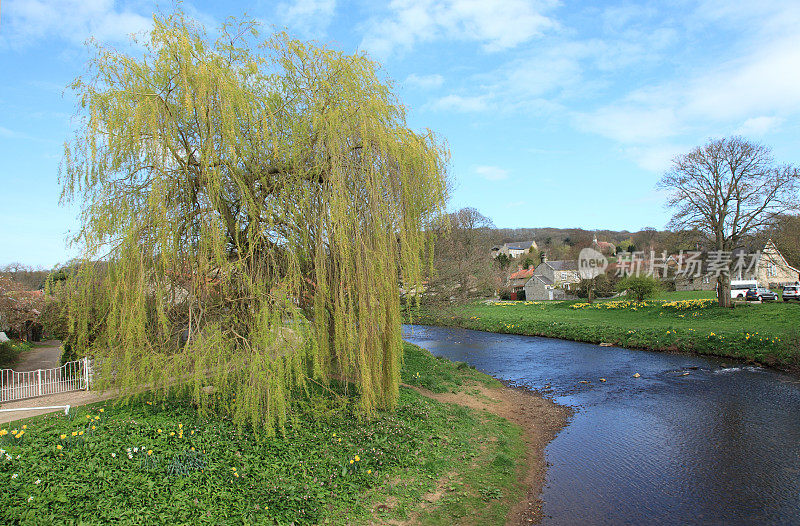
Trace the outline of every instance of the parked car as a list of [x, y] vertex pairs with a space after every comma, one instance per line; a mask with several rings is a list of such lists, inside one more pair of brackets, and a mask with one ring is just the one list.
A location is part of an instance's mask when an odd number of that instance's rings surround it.
[[782, 297], [784, 302], [788, 302], [790, 300], [800, 301], [800, 285], [790, 285], [788, 286], [784, 286], [782, 292]]
[[748, 289], [745, 300], [749, 301], [778, 301], [778, 294], [766, 288], [759, 287], [755, 288]]
[[745, 299], [746, 293], [749, 288], [758, 288], [758, 282], [755, 280], [731, 280], [731, 299]]

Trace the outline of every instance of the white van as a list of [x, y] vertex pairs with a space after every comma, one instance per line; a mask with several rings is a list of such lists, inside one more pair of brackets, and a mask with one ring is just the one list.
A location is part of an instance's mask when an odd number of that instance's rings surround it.
[[745, 299], [745, 296], [748, 289], [755, 288], [759, 287], [757, 280], [731, 280], [731, 298], [736, 299], [738, 298]]

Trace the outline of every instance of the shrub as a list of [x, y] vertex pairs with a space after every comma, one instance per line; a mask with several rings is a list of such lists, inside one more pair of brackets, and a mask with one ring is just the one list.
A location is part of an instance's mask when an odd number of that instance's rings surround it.
[[617, 285], [617, 291], [628, 291], [634, 295], [639, 302], [651, 297], [662, 288], [659, 280], [650, 276], [627, 276], [620, 281]]

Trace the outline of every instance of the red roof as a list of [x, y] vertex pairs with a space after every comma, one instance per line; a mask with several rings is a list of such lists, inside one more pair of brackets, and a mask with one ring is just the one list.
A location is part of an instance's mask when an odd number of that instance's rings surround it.
[[509, 279], [519, 279], [528, 278], [532, 277], [534, 272], [534, 268], [532, 267], [528, 269], [523, 269], [513, 273], [509, 277]]

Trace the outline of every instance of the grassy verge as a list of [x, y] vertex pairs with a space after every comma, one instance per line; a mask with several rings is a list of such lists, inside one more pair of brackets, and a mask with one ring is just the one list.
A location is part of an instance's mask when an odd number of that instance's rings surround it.
[[[337, 397], [313, 398], [296, 409], [284, 436], [260, 439], [247, 431], [239, 432], [228, 419], [201, 419], [191, 405], [181, 398], [158, 402], [146, 399], [125, 405], [110, 402], [74, 409], [67, 418], [62, 414], [46, 415], [2, 426], [0, 468], [0, 523], [109, 523], [274, 524], [361, 523], [410, 519], [421, 524], [456, 524], [468, 518], [470, 523], [503, 524], [510, 504], [521, 495], [516, 481], [524, 447], [519, 429], [502, 419], [454, 405], [440, 403], [402, 387], [397, 412], [382, 413], [369, 420], [361, 418]], [[404, 372], [404, 382], [449, 390], [493, 380], [467, 367], [433, 358], [430, 354], [408, 344]]]
[[583, 301], [545, 302], [500, 302], [493, 304], [476, 303], [467, 305], [425, 308], [413, 313], [415, 323], [450, 326], [495, 332], [543, 336], [595, 343], [606, 342], [625, 347], [665, 351], [675, 351], [741, 358], [772, 366], [794, 369], [800, 367], [800, 304], [792, 303], [738, 304], [732, 309], [719, 308], [712, 299], [678, 299], [666, 297], [639, 303], [621, 300], [598, 301], [590, 305]]
[[33, 345], [28, 342], [20, 342], [11, 340], [13, 341], [4, 342], [0, 343], [0, 369], [9, 368], [16, 363], [21, 353], [31, 349]]

